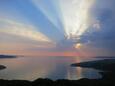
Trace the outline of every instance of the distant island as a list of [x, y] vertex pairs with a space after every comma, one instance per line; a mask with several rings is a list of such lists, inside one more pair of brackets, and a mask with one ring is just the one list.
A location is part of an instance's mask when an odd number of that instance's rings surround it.
[[16, 56], [10, 55], [0, 55], [0, 58], [16, 58]]
[[[10, 55], [0, 55], [0, 59], [11, 58], [16, 58], [16, 56]], [[0, 70], [6, 69], [6, 67], [4, 65], [0, 65]]]

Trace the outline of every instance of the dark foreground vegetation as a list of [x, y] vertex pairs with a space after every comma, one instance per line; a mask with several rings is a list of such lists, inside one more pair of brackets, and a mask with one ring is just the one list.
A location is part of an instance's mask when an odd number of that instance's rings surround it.
[[112, 60], [106, 59], [108, 60], [103, 60], [97, 61], [87, 62], [75, 64], [72, 64], [72, 66], [77, 66], [86, 67], [98, 69], [106, 72], [101, 72], [99, 73], [103, 76], [102, 79], [86, 79], [86, 78], [78, 80], [58, 80], [54, 81], [49, 79], [38, 79], [33, 81], [19, 80], [2, 80], [1, 78], [0, 82], [0, 86], [115, 86], [115, 61], [113, 58]]
[[100, 80], [96, 79], [92, 79], [94, 80], [88, 79], [74, 80], [59, 80], [53, 81], [49, 79], [38, 79], [34, 81], [30, 81], [20, 80], [0, 80], [0, 86], [115, 86], [115, 79], [114, 78], [112, 79], [108, 78], [110, 79], [98, 79]]

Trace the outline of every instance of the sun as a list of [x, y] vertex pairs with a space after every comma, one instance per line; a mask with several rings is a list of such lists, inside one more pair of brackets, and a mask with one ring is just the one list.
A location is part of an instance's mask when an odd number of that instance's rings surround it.
[[79, 49], [83, 46], [82, 45], [81, 43], [77, 43], [75, 46], [75, 48]]

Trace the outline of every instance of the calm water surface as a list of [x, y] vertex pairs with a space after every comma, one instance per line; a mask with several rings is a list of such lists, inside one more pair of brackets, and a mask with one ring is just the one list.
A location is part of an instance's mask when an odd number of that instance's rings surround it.
[[5, 65], [7, 68], [3, 70], [0, 70], [0, 78], [3, 79], [17, 79], [30, 80], [34, 80], [38, 78], [49, 78], [54, 80], [59, 79], [70, 79], [74, 80], [82, 78], [91, 78], [89, 79], [97, 78], [101, 78], [101, 76], [98, 72], [100, 71], [89, 68], [73, 67], [69, 66], [73, 63], [82, 62], [92, 60], [98, 59], [96, 58], [88, 58], [72, 57], [16, 57], [18, 58], [6, 59], [0, 59], [0, 64]]

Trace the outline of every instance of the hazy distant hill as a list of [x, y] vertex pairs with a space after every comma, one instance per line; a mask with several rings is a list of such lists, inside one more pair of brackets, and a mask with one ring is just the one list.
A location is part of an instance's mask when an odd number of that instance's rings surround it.
[[93, 58], [104, 58], [111, 59], [115, 59], [115, 57], [109, 56], [100, 56], [96, 57]]
[[16, 56], [10, 55], [0, 55], [0, 58], [16, 58]]

